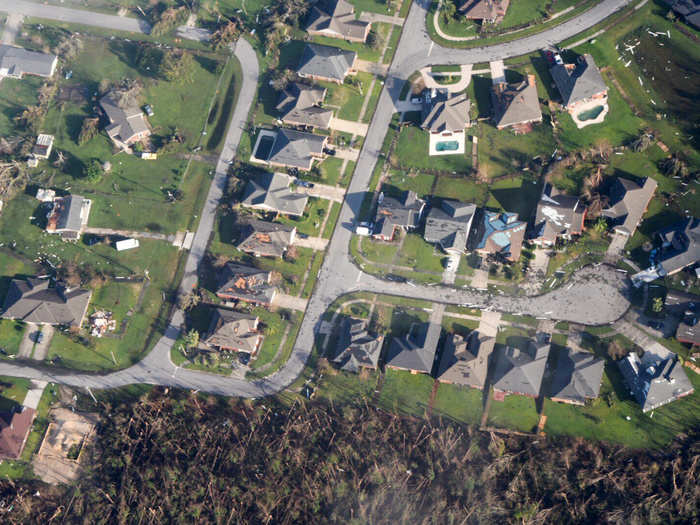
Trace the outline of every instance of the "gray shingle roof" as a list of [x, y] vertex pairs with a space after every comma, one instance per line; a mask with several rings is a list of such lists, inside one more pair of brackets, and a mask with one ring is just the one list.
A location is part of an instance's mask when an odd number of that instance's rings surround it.
[[700, 30], [700, 0], [672, 0], [666, 2], [671, 6], [672, 10], [685, 19], [688, 24]]
[[239, 250], [259, 256], [264, 256], [281, 257], [292, 242], [295, 230], [293, 226], [261, 220], [254, 218], [244, 218], [237, 222], [235, 226], [237, 233], [237, 239], [236, 246]]
[[351, 372], [357, 372], [363, 367], [376, 369], [383, 343], [383, 336], [372, 334], [368, 331], [368, 321], [354, 318], [345, 318], [340, 326], [336, 354], [332, 361], [342, 369]]
[[[55, 198], [52, 205], [52, 209], [48, 217], [47, 231], [63, 233], [67, 232], [72, 233], [79, 234], [83, 226], [83, 208], [88, 212], [91, 204], [91, 202], [79, 195], [67, 195], [69, 196]], [[87, 221], [87, 215], [84, 220]]]
[[657, 187], [656, 181], [650, 177], [645, 180], [642, 186], [631, 180], [617, 177], [611, 186], [608, 193], [609, 201], [609, 206], [602, 211], [602, 215], [612, 220], [614, 229], [630, 235], [635, 231]]
[[580, 101], [588, 99], [596, 95], [607, 92], [607, 87], [591, 55], [585, 53], [576, 64], [555, 64], [550, 70], [553, 79], [562, 97], [563, 105], [567, 107]]
[[306, 44], [297, 71], [300, 76], [313, 76], [331, 79], [342, 82], [352, 67], [357, 56], [355, 52], [342, 50], [334, 47], [317, 44]]
[[555, 242], [560, 235], [578, 235], [582, 233], [586, 208], [577, 197], [562, 194], [551, 184], [547, 183], [544, 188], [543, 193], [537, 207], [536, 216], [534, 222], [534, 238], [549, 242]]
[[276, 108], [280, 115], [283, 122], [293, 125], [298, 125], [311, 126], [315, 128], [328, 129], [333, 114], [332, 110], [320, 107], [327, 90], [324, 88], [308, 86], [298, 83], [291, 83], [281, 92]]
[[[429, 105], [430, 109], [424, 117], [421, 127], [434, 133], [447, 132], [445, 131], [453, 132], [463, 130], [469, 126], [470, 121], [469, 116], [470, 102], [466, 94], [462, 93], [448, 98], [442, 98]], [[429, 100], [427, 93], [426, 100]]]
[[584, 403], [586, 399], [598, 398], [604, 366], [604, 360], [596, 357], [593, 353], [577, 351], [566, 348], [560, 351], [550, 387], [549, 397], [580, 403]]
[[53, 288], [49, 288], [50, 281], [33, 278], [12, 280], [5, 299], [2, 317], [10, 319], [18, 319], [28, 322], [41, 324], [81, 326], [92, 292], [86, 289], [79, 289], [67, 290], [64, 286], [58, 285]]
[[441, 207], [432, 207], [426, 218], [424, 237], [427, 242], [440, 244], [443, 249], [462, 252], [466, 250], [467, 241], [476, 209], [476, 205], [446, 199], [441, 202]]
[[700, 259], [700, 219], [696, 218], [688, 218], [668, 229], [659, 232], [659, 236], [662, 242], [661, 254], [659, 262], [665, 273], [671, 274], [684, 268], [698, 263]]
[[117, 103], [112, 92], [109, 92], [100, 100], [100, 104], [110, 122], [106, 129], [107, 134], [114, 140], [127, 143], [137, 135], [146, 132], [150, 132], [143, 113], [138, 106], [132, 106], [124, 108], [120, 107]]
[[440, 325], [432, 323], [423, 323], [412, 326], [409, 335], [399, 338], [393, 338], [387, 353], [386, 366], [430, 374], [432, 370], [441, 329]]
[[354, 7], [349, 3], [344, 0], [326, 0], [316, 4], [311, 8], [311, 12], [306, 30], [310, 32], [321, 32], [330, 36], [342, 37], [355, 40], [365, 40], [370, 24], [360, 20], [356, 20], [354, 14]]
[[44, 77], [50, 77], [53, 73], [57, 60], [56, 55], [45, 54], [40, 52], [31, 51], [10, 45], [0, 44], [0, 69], [7, 71], [7, 75], [15, 77], [20, 77], [24, 74], [31, 74]]
[[465, 338], [458, 334], [451, 334], [447, 337], [436, 374], [438, 380], [469, 387], [483, 389], [486, 381], [489, 361], [495, 345], [495, 338], [483, 335], [477, 331], [473, 331]]
[[268, 158], [268, 162], [287, 167], [293, 167], [304, 170], [311, 169], [314, 159], [322, 157], [323, 153], [323, 149], [327, 140], [326, 136], [292, 130], [285, 128], [280, 128], [276, 136]]
[[283, 173], [271, 173], [267, 172], [248, 182], [241, 205], [266, 211], [273, 211], [289, 215], [302, 216], [308, 200], [308, 195], [294, 192], [289, 188], [293, 177]]
[[494, 122], [498, 128], [533, 122], [538, 122], [542, 120], [542, 116], [536, 87], [534, 75], [529, 75], [525, 80], [514, 84], [500, 83], [493, 85], [491, 94], [494, 114]]
[[219, 308], [213, 308], [212, 317], [208, 332], [205, 338], [204, 342], [209, 345], [215, 347], [230, 349], [241, 352], [252, 354], [256, 352], [262, 340], [261, 334], [257, 331], [258, 317], [227, 309]]
[[400, 228], [411, 229], [417, 227], [420, 221], [421, 214], [425, 204], [423, 200], [418, 198], [415, 192], [408, 190], [400, 198], [396, 198], [387, 196], [383, 196], [382, 201], [378, 204], [375, 219], [374, 233], [379, 234], [385, 237], [391, 237], [395, 228], [400, 227]]
[[250, 302], [256, 302], [266, 304], [270, 303], [276, 292], [276, 288], [270, 284], [270, 272], [253, 267], [230, 262], [223, 267], [218, 276], [218, 282], [217, 295], [228, 298], [232, 298]]
[[509, 347], [502, 348], [497, 355], [493, 375], [493, 387], [498, 390], [535, 397], [539, 395], [550, 348], [550, 344], [542, 344], [529, 341], [525, 349]]

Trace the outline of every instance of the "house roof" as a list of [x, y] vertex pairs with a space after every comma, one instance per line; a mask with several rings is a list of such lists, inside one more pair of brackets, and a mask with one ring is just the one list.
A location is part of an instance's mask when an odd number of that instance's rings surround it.
[[678, 310], [684, 311], [691, 307], [700, 306], [700, 296], [698, 295], [671, 289], [667, 293], [665, 300], [665, 306], [675, 308]]
[[572, 350], [565, 347], [559, 354], [555, 371], [550, 386], [550, 397], [582, 403], [587, 399], [592, 399], [598, 397], [601, 384], [604, 365], [604, 360], [596, 357], [593, 353]]
[[495, 338], [473, 330], [466, 338], [458, 334], [451, 334], [447, 337], [437, 371], [437, 379], [460, 385], [483, 389], [487, 375], [489, 360], [495, 345]]
[[274, 173], [265, 172], [255, 179], [251, 179], [247, 184], [241, 204], [253, 208], [277, 212], [289, 215], [302, 216], [308, 200], [308, 196], [291, 190], [292, 177], [283, 173]]
[[514, 260], [519, 259], [526, 228], [526, 223], [519, 221], [517, 213], [509, 212], [494, 212], [485, 210], [481, 221], [477, 223], [478, 229], [475, 235], [476, 241], [476, 249], [485, 251], [489, 253], [499, 253]]
[[305, 47], [299, 65], [297, 69], [297, 73], [303, 76], [314, 76], [332, 79], [342, 82], [353, 65], [357, 55], [355, 52], [343, 50], [335, 47], [308, 43]]
[[53, 202], [53, 208], [48, 218], [47, 231], [69, 231], [78, 232], [82, 229], [83, 223], [82, 210], [88, 200], [79, 195], [70, 195], [65, 197], [55, 198]]
[[355, 19], [353, 5], [343, 0], [326, 0], [317, 3], [311, 9], [307, 31], [324, 32], [351, 39], [365, 39], [370, 23]]
[[237, 233], [237, 239], [236, 246], [239, 250], [261, 256], [281, 257], [291, 243], [294, 235], [295, 227], [278, 223], [252, 218], [246, 218], [239, 221], [235, 226]]
[[4, 412], [0, 414], [0, 457], [14, 459], [18, 459], [20, 456], [33, 422], [36, 416], [36, 410], [28, 407], [22, 406], [19, 411], [11, 413]]
[[668, 2], [670, 5], [673, 11], [684, 18], [688, 24], [700, 30], [700, 0], [676, 0]]
[[388, 366], [430, 374], [432, 369], [441, 330], [441, 326], [434, 323], [422, 323], [412, 325], [410, 333], [406, 336], [393, 338], [387, 352], [386, 365]]
[[53, 73], [58, 56], [29, 50], [10, 45], [0, 44], [0, 69], [7, 70], [9, 75], [14, 76], [21, 76], [24, 74], [31, 74], [46, 77], [50, 77]]
[[122, 142], [127, 142], [137, 135], [146, 132], [150, 132], [144, 114], [138, 106], [131, 106], [123, 108], [118, 105], [113, 92], [110, 92], [100, 99], [100, 104], [110, 122], [106, 129], [106, 131], [110, 138], [118, 140]]
[[[681, 342], [696, 345], [700, 345], [700, 325], [698, 322], [698, 317], [696, 313], [691, 316], [687, 316], [680, 322], [676, 332], [676, 339]], [[693, 321], [693, 324], [689, 321]]]
[[662, 243], [661, 254], [659, 259], [659, 263], [668, 275], [689, 266], [696, 264], [700, 259], [700, 219], [692, 217], [684, 220], [670, 228], [661, 231], [658, 233]]
[[66, 325], [78, 326], [82, 323], [92, 292], [86, 289], [76, 289], [70, 290], [61, 285], [49, 289], [50, 281], [33, 278], [25, 279], [12, 279], [4, 303], [2, 318], [17, 319], [37, 324]]
[[439, 97], [435, 100], [427, 94], [424, 98], [424, 113], [421, 127], [434, 133], [447, 132], [453, 132], [463, 130], [469, 125], [470, 121], [469, 114], [470, 102], [465, 93], [463, 93], [447, 98], [447, 96]]
[[272, 299], [277, 289], [270, 282], [270, 272], [253, 267], [231, 262], [229, 262], [223, 268], [218, 276], [218, 282], [217, 295], [223, 295], [233, 297], [240, 300], [254, 302], [269, 303]]
[[268, 162], [288, 167], [294, 167], [305, 170], [311, 169], [314, 158], [321, 157], [327, 140], [326, 136], [313, 134], [284, 128], [280, 128], [277, 133], [268, 158]]
[[281, 91], [276, 108], [280, 115], [282, 121], [290, 124], [297, 125], [311, 126], [315, 128], [328, 129], [333, 115], [332, 110], [320, 107], [325, 97], [327, 90], [324, 88], [308, 86], [298, 83], [289, 83], [285, 89]]
[[491, 94], [494, 113], [494, 121], [497, 127], [504, 127], [524, 123], [542, 120], [542, 116], [536, 87], [534, 75], [528, 75], [526, 79], [518, 83], [510, 84], [504, 82], [493, 85]]
[[509, 4], [509, 0], [466, 0], [458, 7], [458, 12], [468, 19], [483, 20], [494, 20], [500, 16], [504, 16], [507, 10]]
[[368, 321], [354, 318], [345, 318], [340, 326], [336, 354], [332, 361], [342, 369], [351, 372], [357, 372], [363, 367], [376, 368], [379, 360], [383, 342], [383, 337], [368, 332]]
[[475, 204], [469, 204], [446, 199], [441, 202], [441, 207], [432, 207], [426, 218], [424, 238], [427, 242], [440, 244], [444, 250], [464, 251], [466, 246], [473, 219], [477, 208]]
[[262, 338], [261, 334], [257, 331], [258, 317], [222, 308], [214, 308], [208, 332], [204, 342], [210, 346], [234, 349], [239, 352], [252, 353], [256, 352]]
[[425, 204], [423, 200], [418, 198], [415, 192], [409, 190], [403, 193], [401, 197], [397, 198], [384, 196], [377, 207], [374, 232], [389, 238], [393, 233], [395, 227], [414, 228], [419, 224], [421, 214]]
[[614, 229], [630, 235], [635, 231], [657, 187], [656, 181], [648, 176], [641, 186], [632, 180], [618, 177], [612, 184], [608, 192], [610, 206], [602, 211], [602, 215], [612, 220]]
[[522, 349], [511, 347], [504, 347], [497, 355], [493, 375], [493, 385], [496, 390], [537, 397], [539, 394], [551, 345], [528, 341], [526, 348]]
[[582, 234], [586, 208], [578, 197], [570, 196], [560, 193], [552, 184], [546, 183], [541, 198], [538, 204], [534, 224], [534, 237], [549, 242], [554, 242], [561, 235]]
[[598, 94], [607, 92], [607, 87], [591, 55], [585, 54], [581, 56], [576, 64], [555, 64], [550, 70], [551, 75], [562, 97], [563, 105], [568, 106], [580, 101], [590, 98]]

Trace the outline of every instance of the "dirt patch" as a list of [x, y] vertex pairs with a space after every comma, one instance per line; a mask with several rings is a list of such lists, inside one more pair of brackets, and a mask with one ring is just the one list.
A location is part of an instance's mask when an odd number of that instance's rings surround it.
[[70, 102], [78, 104], [86, 103], [87, 99], [87, 89], [85, 86], [78, 84], [79, 85], [61, 86], [56, 99], [60, 102]]

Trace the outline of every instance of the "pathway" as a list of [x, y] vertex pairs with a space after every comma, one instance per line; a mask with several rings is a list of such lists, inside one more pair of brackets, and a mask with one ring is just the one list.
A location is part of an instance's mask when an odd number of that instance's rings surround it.
[[83, 233], [98, 235], [111, 235], [129, 238], [140, 238], [165, 241], [172, 243], [175, 239], [175, 235], [169, 235], [151, 232], [143, 232], [127, 230], [121, 230], [105, 228], [89, 227], [83, 228]]
[[345, 159], [353, 161], [357, 161], [360, 154], [360, 150], [352, 148], [337, 148], [335, 151], [335, 156], [338, 158]]
[[280, 293], [276, 293], [272, 301], [272, 305], [279, 308], [291, 309], [303, 312], [306, 308], [308, 300], [303, 298]]
[[21, 404], [25, 406], [37, 410], [40, 401], [44, 391], [48, 383], [46, 381], [36, 380], [32, 380], [30, 383], [30, 387], [26, 394], [24, 401]]
[[404, 18], [397, 16], [392, 16], [375, 13], [367, 12], [366, 11], [361, 13], [359, 19], [366, 22], [374, 22], [385, 23], [395, 25], [402, 26], [405, 20]]
[[[331, 129], [355, 135], [365, 136], [368, 128], [368, 124], [364, 123], [346, 120], [337, 118], [333, 118], [330, 124]], [[369, 100], [366, 97], [365, 100]]]
[[292, 244], [299, 247], [308, 248], [318, 251], [323, 251], [327, 247], [329, 240], [321, 237], [300, 237], [297, 233]]
[[6, 19], [4, 31], [3, 31], [1, 43], [4, 44], [10, 45], [14, 44], [16, 38], [21, 28], [24, 17], [22, 14], [14, 13], [10, 13]]
[[307, 195], [337, 202], [343, 202], [345, 194], [345, 188], [323, 184], [315, 183], [313, 188], [305, 188], [302, 186], [297, 186], [296, 191], [300, 193], [306, 193]]

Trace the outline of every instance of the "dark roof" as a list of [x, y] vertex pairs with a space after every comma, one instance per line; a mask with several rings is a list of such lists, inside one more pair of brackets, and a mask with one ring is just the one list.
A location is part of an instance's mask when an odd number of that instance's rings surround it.
[[688, 218], [670, 228], [663, 230], [658, 234], [662, 243], [661, 253], [659, 262], [666, 274], [670, 274], [697, 263], [700, 259], [700, 219], [694, 218]]
[[216, 347], [221, 347], [251, 354], [256, 352], [263, 336], [257, 331], [258, 317], [227, 309], [219, 308], [214, 308], [212, 317], [207, 335], [204, 341], [208, 345]]
[[343, 0], [326, 0], [317, 3], [311, 9], [309, 20], [306, 30], [314, 32], [322, 32], [333, 36], [344, 37], [352, 39], [362, 39], [364, 42], [370, 23], [355, 19], [353, 5]]
[[284, 128], [280, 128], [277, 133], [268, 158], [268, 162], [288, 167], [294, 167], [305, 170], [311, 169], [314, 158], [321, 158], [327, 140], [326, 136], [303, 132]]
[[50, 281], [34, 278], [12, 280], [5, 299], [2, 317], [10, 319], [17, 319], [38, 324], [65, 325], [80, 326], [88, 306], [92, 292], [88, 290], [79, 288], [70, 290], [61, 285], [49, 289]]
[[476, 224], [477, 228], [475, 236], [476, 242], [476, 249], [484, 251], [488, 253], [498, 253], [513, 260], [518, 260], [520, 256], [526, 228], [526, 223], [519, 221], [517, 213], [509, 212], [494, 212], [485, 210], [481, 221]]
[[415, 192], [409, 190], [403, 193], [400, 198], [396, 198], [383, 195], [380, 202], [377, 207], [374, 231], [376, 234], [380, 234], [386, 237], [392, 237], [395, 227], [410, 228], [408, 229], [417, 227], [420, 221], [420, 217], [425, 204], [423, 200], [418, 198]]
[[604, 366], [604, 360], [596, 357], [593, 353], [572, 350], [565, 347], [559, 354], [555, 371], [551, 382], [549, 396], [556, 399], [568, 400], [579, 403], [584, 403], [586, 399], [598, 398]]
[[548, 242], [555, 242], [560, 235], [577, 235], [582, 233], [585, 214], [586, 209], [578, 197], [570, 196], [560, 193], [552, 184], [546, 183], [543, 192], [537, 207], [533, 230], [533, 237]]
[[291, 190], [292, 177], [283, 173], [273, 173], [266, 172], [248, 181], [241, 203], [244, 206], [267, 211], [273, 211], [289, 215], [302, 216], [308, 200], [307, 194], [297, 193]]
[[259, 256], [264, 256], [281, 257], [291, 243], [293, 239], [295, 231], [295, 227], [273, 222], [265, 221], [254, 218], [244, 218], [237, 222], [235, 226], [237, 233], [237, 239], [236, 246], [239, 250]]
[[142, 111], [137, 105], [126, 107], [119, 106], [112, 92], [108, 92], [100, 101], [100, 105], [111, 123], [107, 126], [106, 131], [110, 138], [126, 143], [131, 140], [134, 136], [144, 132], [150, 132], [146, 120]]
[[495, 345], [495, 338], [487, 336], [477, 331], [472, 331], [466, 338], [458, 334], [451, 334], [447, 337], [437, 371], [437, 379], [455, 384], [483, 389], [486, 381], [489, 360]]
[[342, 369], [351, 372], [357, 372], [363, 367], [376, 369], [383, 343], [383, 337], [368, 332], [368, 321], [354, 318], [345, 318], [340, 326], [336, 354], [332, 361]]
[[466, 246], [473, 219], [477, 208], [475, 204], [469, 204], [446, 199], [441, 202], [441, 207], [432, 207], [426, 218], [424, 237], [427, 242], [440, 244], [443, 249], [448, 250], [464, 251]]
[[290, 83], [280, 94], [276, 108], [280, 115], [282, 121], [294, 125], [299, 125], [310, 126], [322, 129], [328, 129], [333, 114], [332, 110], [320, 107], [327, 91], [325, 88], [308, 86], [298, 83]]
[[229, 262], [223, 268], [220, 272], [218, 278], [218, 282], [217, 295], [222, 295], [245, 301], [265, 303], [270, 303], [277, 289], [270, 282], [270, 272], [245, 265]]
[[498, 83], [493, 85], [491, 95], [494, 114], [493, 118], [497, 127], [506, 127], [525, 123], [542, 121], [542, 117], [534, 75], [529, 75], [523, 81], [514, 84]]
[[687, 309], [696, 306], [700, 306], [700, 296], [698, 295], [676, 290], [668, 290], [665, 300], [665, 306], [674, 308], [683, 312]]
[[581, 56], [576, 64], [555, 64], [550, 70], [553, 79], [562, 97], [563, 105], [568, 106], [589, 98], [601, 93], [607, 92], [607, 87], [591, 55], [586, 54]]
[[317, 44], [306, 44], [299, 65], [297, 69], [297, 73], [302, 76], [316, 76], [335, 80], [342, 82], [350, 69], [351, 69], [357, 56], [355, 52], [343, 50], [338, 48]]
[[493, 375], [493, 387], [498, 390], [535, 397], [539, 395], [541, 386], [550, 349], [550, 345], [528, 341], [526, 348], [522, 349], [511, 347], [503, 347], [497, 354]]
[[619, 177], [612, 183], [608, 192], [609, 206], [602, 211], [602, 215], [612, 220], [613, 228], [629, 235], [634, 233], [657, 187], [656, 181], [650, 177], [646, 178], [642, 186], [632, 180]]
[[453, 132], [463, 130], [469, 126], [470, 120], [469, 116], [470, 102], [466, 94], [462, 93], [449, 97], [448, 95], [438, 96], [438, 91], [427, 90], [424, 96], [424, 103], [421, 127], [434, 133], [449, 132]]
[[19, 411], [11, 413], [0, 413], [0, 457], [11, 459], [19, 459], [36, 415], [36, 411], [28, 407], [22, 406]]
[[430, 374], [432, 369], [441, 330], [441, 326], [434, 323], [422, 323], [412, 325], [410, 333], [406, 336], [399, 338], [393, 338], [387, 353], [386, 362], [387, 366]]
[[57, 56], [28, 50], [10, 45], [0, 44], [0, 69], [6, 69], [9, 76], [20, 77], [24, 74], [31, 74], [44, 77], [48, 77], [52, 75], [57, 61]]
[[685, 316], [680, 322], [676, 332], [676, 339], [681, 342], [696, 345], [700, 345], [700, 325], [698, 322], [698, 313], [693, 313]]
[[668, 2], [674, 12], [683, 17], [688, 24], [700, 30], [700, 0], [677, 0]]

